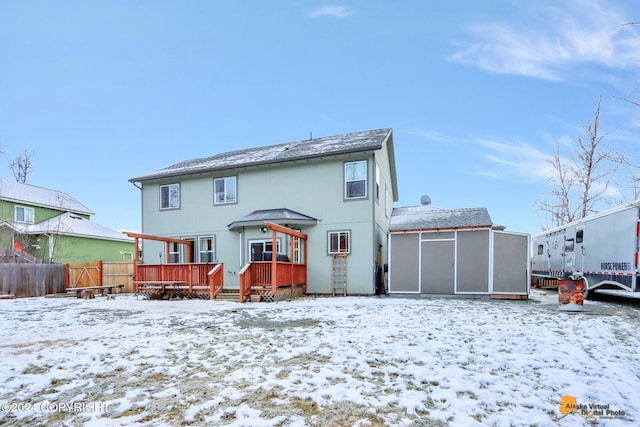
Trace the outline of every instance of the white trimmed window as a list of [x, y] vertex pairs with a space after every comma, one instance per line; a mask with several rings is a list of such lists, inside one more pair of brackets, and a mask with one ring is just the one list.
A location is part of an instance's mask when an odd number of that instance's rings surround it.
[[361, 161], [349, 162], [345, 163], [345, 199], [366, 198], [367, 194], [366, 190], [367, 186], [367, 163], [366, 159]]
[[333, 254], [350, 253], [350, 231], [334, 231], [328, 233], [328, 253]]
[[35, 217], [34, 208], [28, 207], [19, 206], [15, 206], [15, 222], [27, 223], [32, 224], [35, 222]]
[[176, 209], [180, 207], [180, 184], [170, 184], [166, 185], [160, 185], [160, 209]]
[[377, 163], [375, 165], [375, 181], [376, 185], [375, 190], [376, 201], [379, 202], [380, 198], [380, 169]]
[[392, 208], [392, 203], [389, 189], [385, 187], [385, 216], [389, 218]]
[[175, 242], [170, 242], [169, 245], [169, 258], [168, 262], [171, 263], [182, 263], [182, 258], [181, 245]]
[[231, 177], [227, 177], [214, 179], [214, 204], [221, 204], [236, 203], [236, 176]]
[[215, 259], [215, 240], [214, 236], [208, 236], [204, 237], [199, 237], [199, 262], [205, 262], [212, 263]]

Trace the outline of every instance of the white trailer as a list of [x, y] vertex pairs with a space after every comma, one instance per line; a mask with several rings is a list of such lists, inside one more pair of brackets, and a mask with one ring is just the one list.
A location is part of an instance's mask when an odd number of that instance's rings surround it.
[[534, 286], [552, 285], [560, 278], [571, 278], [584, 281], [588, 299], [597, 289], [616, 289], [631, 292], [640, 292], [638, 261], [640, 226], [640, 200], [638, 200], [546, 231], [532, 237], [532, 280]]

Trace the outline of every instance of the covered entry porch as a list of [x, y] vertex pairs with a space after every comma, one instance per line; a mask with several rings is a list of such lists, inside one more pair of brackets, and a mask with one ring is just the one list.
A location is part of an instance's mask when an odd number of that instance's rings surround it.
[[287, 252], [278, 252], [278, 245], [274, 243], [270, 245], [271, 252], [261, 250], [260, 257], [254, 256], [240, 271], [240, 277], [239, 298], [240, 302], [250, 301], [279, 301], [305, 295], [307, 288], [307, 234], [269, 221], [265, 221], [264, 225], [272, 234], [271, 242], [278, 242], [278, 235], [288, 236], [289, 246]]

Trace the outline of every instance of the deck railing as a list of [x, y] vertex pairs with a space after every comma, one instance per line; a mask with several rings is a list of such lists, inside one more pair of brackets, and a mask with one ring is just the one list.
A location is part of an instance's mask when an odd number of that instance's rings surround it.
[[[134, 274], [135, 293], [139, 292], [137, 282], [169, 282], [182, 283], [189, 293], [196, 291], [200, 291], [204, 285], [208, 291], [212, 283], [217, 284], [222, 281], [223, 271], [222, 264], [214, 263], [164, 264], [140, 264], [136, 263]], [[208, 275], [212, 270], [216, 270], [212, 277]]]
[[211, 300], [215, 299], [216, 295], [222, 290], [224, 282], [224, 271], [223, 264], [221, 263], [216, 265], [207, 273], [209, 286], [210, 298]]
[[249, 300], [253, 287], [271, 288], [272, 295], [276, 295], [279, 287], [298, 286], [302, 285], [306, 293], [306, 284], [307, 270], [306, 265], [283, 262], [275, 262], [275, 282], [272, 281], [273, 277], [273, 267], [274, 263], [270, 261], [260, 261], [248, 263], [244, 266], [240, 272], [240, 303]]

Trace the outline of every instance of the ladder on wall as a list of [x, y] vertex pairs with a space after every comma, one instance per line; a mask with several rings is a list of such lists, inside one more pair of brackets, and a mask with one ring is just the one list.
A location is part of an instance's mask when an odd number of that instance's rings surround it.
[[347, 254], [333, 254], [332, 267], [332, 292], [333, 296], [336, 296], [336, 291], [342, 290], [343, 296], [347, 296]]

